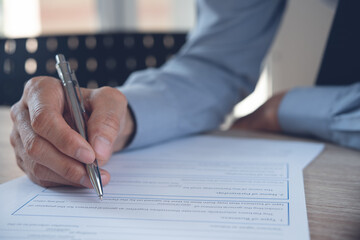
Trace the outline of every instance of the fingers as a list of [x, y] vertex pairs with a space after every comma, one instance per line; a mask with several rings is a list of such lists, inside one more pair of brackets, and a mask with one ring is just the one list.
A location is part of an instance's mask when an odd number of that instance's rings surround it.
[[[21, 140], [19, 136], [13, 133], [11, 137], [13, 146], [14, 146], [16, 154], [16, 158], [18, 166], [26, 173], [33, 182], [44, 187], [48, 187], [64, 185], [81, 186], [80, 184], [73, 183], [61, 177], [53, 171], [31, 159], [24, 154], [24, 149], [22, 146]], [[22, 157], [27, 158], [25, 162]]]
[[[20, 168], [27, 174], [32, 181], [42, 186], [46, 187], [66, 185], [77, 186], [77, 187], [84, 186], [89, 188], [93, 188], [86, 172], [84, 165], [74, 160], [67, 157], [61, 153], [55, 151], [53, 154], [53, 149], [49, 148], [46, 144], [42, 145], [47, 153], [44, 158], [44, 152], [39, 152], [34, 156], [30, 156], [27, 151], [27, 148], [23, 146], [20, 136], [16, 131], [13, 131], [11, 135], [11, 143], [15, 148], [17, 163]], [[108, 184], [110, 177], [109, 173], [105, 170], [101, 170], [102, 181], [104, 185]]]
[[[95, 153], [90, 145], [82, 136], [72, 129], [64, 119], [63, 115], [64, 101], [62, 89], [59, 81], [55, 79], [51, 81], [40, 78], [33, 78], [25, 87], [24, 95], [26, 106], [29, 110], [29, 112], [31, 127], [35, 133], [44, 138], [52, 144], [60, 151], [68, 156], [84, 163], [92, 163], [95, 158]], [[14, 108], [13, 112], [15, 116], [21, 115], [20, 108]], [[22, 119], [15, 118], [15, 122], [21, 124], [23, 123]]]
[[[11, 117], [14, 123], [13, 132], [11, 136], [11, 143], [14, 148], [18, 165], [29, 177], [34, 182], [43, 186], [50, 186], [67, 185], [92, 187], [83, 163], [92, 163], [96, 154], [100, 165], [105, 163], [109, 159], [114, 147], [114, 143], [123, 130], [127, 107], [126, 99], [117, 89], [103, 88], [96, 90], [82, 90], [89, 101], [88, 107], [91, 113], [88, 125], [88, 132], [91, 145], [70, 127], [66, 120], [69, 113], [64, 105], [64, 99], [62, 87], [57, 79], [46, 77], [38, 77], [29, 81], [26, 85], [22, 99], [11, 108]], [[104, 186], [108, 183], [111, 175], [105, 170], [101, 170], [101, 176]]]
[[127, 103], [125, 96], [121, 92], [113, 88], [105, 87], [97, 90], [90, 94], [88, 104], [91, 109], [91, 113], [87, 125], [88, 139], [91, 145], [94, 148], [99, 165], [104, 165], [110, 157], [114, 149], [114, 143], [124, 130], [126, 117]]
[[23, 114], [23, 123], [22, 130], [18, 134], [15, 129], [11, 136], [11, 141], [16, 151], [18, 165], [29, 175], [33, 176], [33, 180], [38, 183], [40, 181], [46, 181], [60, 183], [60, 184], [91, 187], [91, 183], [87, 179], [87, 174], [83, 164], [65, 155], [59, 151], [52, 145], [44, 139], [33, 132], [30, 125], [26, 126], [26, 123], [29, 123], [29, 119], [26, 119], [27, 114]]

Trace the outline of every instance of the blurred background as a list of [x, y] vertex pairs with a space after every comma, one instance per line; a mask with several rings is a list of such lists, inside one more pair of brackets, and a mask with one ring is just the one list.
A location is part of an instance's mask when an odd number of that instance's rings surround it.
[[24, 37], [44, 35], [91, 33], [122, 31], [126, 30], [149, 31], [187, 31], [192, 28], [195, 22], [195, 0], [108, 0], [104, 1], [96, 0], [30, 0], [0, 0], [1, 8], [1, 35], [8, 37]]
[[[86, 34], [129, 31], [136, 32], [176, 32], [185, 33], [192, 29], [196, 22], [196, 0], [190, 0], [75, 0], [0, 0], [0, 37], [5, 39], [57, 35]], [[255, 109], [274, 93], [297, 86], [307, 86], [313, 84], [325, 45], [325, 41], [330, 27], [336, 4], [336, 0], [322, 0], [318, 1], [306, 0], [290, 0], [277, 37], [263, 65], [263, 71], [258, 85], [255, 92], [244, 101], [236, 106], [234, 110], [234, 116], [238, 117], [247, 114]]]

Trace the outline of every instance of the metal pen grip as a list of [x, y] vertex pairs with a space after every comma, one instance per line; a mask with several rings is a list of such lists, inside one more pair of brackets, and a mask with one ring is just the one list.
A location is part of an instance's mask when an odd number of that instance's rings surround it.
[[78, 94], [77, 95], [76, 90], [73, 84], [68, 84], [67, 86], [63, 86], [63, 88], [66, 88], [65, 93], [66, 100], [68, 104], [69, 110], [72, 116], [72, 118], [74, 122], [75, 130], [78, 131], [81, 136], [87, 140], [86, 127], [85, 123], [84, 114], [80, 106]]

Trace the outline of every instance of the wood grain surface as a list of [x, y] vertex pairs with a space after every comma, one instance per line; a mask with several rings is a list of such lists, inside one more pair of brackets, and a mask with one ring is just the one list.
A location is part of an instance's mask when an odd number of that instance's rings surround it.
[[[347, 239], [356, 240], [360, 240], [360, 152], [326, 143], [324, 152], [304, 169], [304, 174], [306, 201], [311, 239], [316, 240], [343, 240]], [[9, 113], [9, 108], [0, 106], [0, 184], [24, 175], [24, 173], [16, 166], [15, 156], [9, 141], [12, 124]], [[311, 140], [272, 134], [264, 133], [240, 131], [229, 131], [225, 132], [217, 132], [211, 133], [217, 135], [223, 135], [231, 137], [238, 137], [261, 138], [270, 139], [311, 141]]]

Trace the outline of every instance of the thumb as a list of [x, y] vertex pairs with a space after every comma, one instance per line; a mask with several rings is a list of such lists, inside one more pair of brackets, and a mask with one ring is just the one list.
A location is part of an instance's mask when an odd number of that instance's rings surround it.
[[89, 142], [95, 151], [96, 157], [100, 166], [104, 165], [109, 160], [114, 148], [114, 144], [124, 127], [125, 117], [127, 109], [127, 102], [126, 98], [119, 90], [108, 87], [104, 87], [91, 91], [88, 99], [88, 103], [90, 110], [90, 115], [87, 124], [87, 130]]

